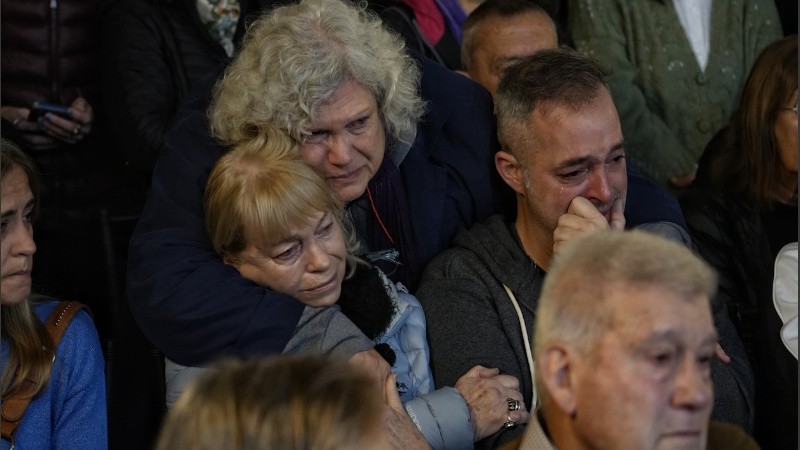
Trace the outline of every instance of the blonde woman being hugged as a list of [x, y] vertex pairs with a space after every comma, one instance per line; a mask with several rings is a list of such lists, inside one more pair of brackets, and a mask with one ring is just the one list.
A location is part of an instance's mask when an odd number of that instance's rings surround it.
[[[104, 363], [96, 330], [88, 314], [76, 302], [34, 301], [31, 292], [31, 270], [36, 246], [33, 240], [33, 225], [38, 206], [40, 185], [33, 162], [17, 146], [2, 140], [0, 184], [0, 203], [2, 210], [0, 281], [0, 308], [2, 312], [2, 349], [0, 353], [3, 433], [1, 449], [20, 448], [64, 448], [107, 449], [107, 437]], [[47, 321], [58, 307], [57, 315]]]
[[[433, 448], [470, 448], [476, 436], [499, 430], [504, 420], [493, 420], [471, 409], [460, 392], [463, 385], [479, 378], [474, 374], [488, 369], [476, 366], [454, 387], [435, 388], [430, 368], [425, 316], [417, 299], [406, 291], [402, 284], [394, 284], [379, 269], [357, 258], [358, 248], [341, 204], [322, 178], [301, 159], [297, 144], [284, 133], [275, 128], [261, 133], [262, 138], [240, 144], [221, 157], [211, 172], [205, 192], [205, 217], [211, 244], [222, 260], [234, 268], [245, 278], [269, 290], [291, 296], [306, 305], [307, 313], [334, 307], [345, 313], [338, 320], [351, 320], [385, 359], [397, 379], [395, 387], [405, 407], [400, 413], [407, 413]], [[322, 327], [303, 326], [298, 329], [284, 350], [284, 354], [321, 355], [335, 343], [364, 337], [344, 333], [348, 328], [333, 323]], [[197, 368], [186, 369], [167, 361], [167, 384], [168, 404], [175, 399]], [[500, 376], [499, 380], [509, 384], [511, 399], [521, 403], [521, 396], [512, 377]], [[513, 420], [527, 421], [528, 412], [522, 409], [513, 411]], [[489, 397], [492, 386], [474, 389]], [[367, 366], [381, 380], [380, 370]], [[512, 413], [501, 411], [500, 419]]]

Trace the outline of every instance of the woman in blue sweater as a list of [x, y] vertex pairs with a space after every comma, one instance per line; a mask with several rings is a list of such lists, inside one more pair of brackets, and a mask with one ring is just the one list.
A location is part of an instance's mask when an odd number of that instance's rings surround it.
[[[2, 210], [0, 277], [0, 309], [2, 313], [2, 347], [0, 353], [1, 380], [0, 385], [3, 401], [3, 427], [2, 449], [16, 448], [64, 448], [107, 449], [107, 436], [104, 364], [97, 334], [89, 315], [80, 310], [69, 323], [57, 347], [45, 328], [44, 323], [59, 301], [34, 302], [31, 293], [31, 269], [36, 246], [33, 240], [33, 225], [39, 202], [39, 182], [33, 162], [12, 143], [1, 141], [0, 203]], [[6, 428], [18, 415], [13, 411], [11, 398], [32, 398], [14, 433], [7, 437]]]

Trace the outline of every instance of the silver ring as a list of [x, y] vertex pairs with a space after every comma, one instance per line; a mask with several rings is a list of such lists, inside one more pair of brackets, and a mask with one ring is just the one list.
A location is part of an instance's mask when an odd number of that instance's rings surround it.
[[14, 128], [16, 128], [18, 124], [21, 120], [20, 118], [16, 118], [15, 120], [14, 118], [13, 124], [12, 122]]
[[77, 135], [81, 133], [81, 131], [80, 126], [77, 126], [76, 128], [72, 130], [72, 134], [75, 135]]
[[508, 411], [515, 411], [520, 410], [520, 403], [519, 401], [512, 398], [508, 398], [507, 401], [507, 407]]
[[510, 415], [507, 415], [507, 419], [509, 419], [503, 424], [503, 428], [506, 429], [517, 427], [518, 423], [511, 419]]

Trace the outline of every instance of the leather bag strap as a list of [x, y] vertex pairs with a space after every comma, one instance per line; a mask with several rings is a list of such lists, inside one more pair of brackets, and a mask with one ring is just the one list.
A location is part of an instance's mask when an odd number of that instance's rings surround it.
[[[86, 306], [76, 301], [62, 301], [57, 305], [48, 318], [45, 324], [45, 328], [52, 339], [54, 351], [58, 346], [61, 339], [69, 323], [76, 313], [81, 309], [86, 308]], [[13, 434], [16, 429], [20, 424], [26, 410], [32, 398], [31, 396], [23, 397], [12, 393], [9, 397], [3, 398], [2, 407], [2, 423], [1, 425], [2, 437], [8, 440], [12, 440]], [[28, 384], [34, 384], [27, 379], [22, 382]], [[26, 392], [26, 389], [21, 389], [22, 392]]]

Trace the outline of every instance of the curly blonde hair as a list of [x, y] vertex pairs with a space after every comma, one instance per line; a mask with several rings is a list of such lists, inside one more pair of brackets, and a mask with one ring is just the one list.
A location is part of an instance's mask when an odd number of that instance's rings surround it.
[[379, 18], [365, 10], [366, 4], [356, 5], [337, 0], [304, 0], [298, 4], [276, 8], [253, 23], [248, 30], [241, 51], [216, 85], [209, 113], [212, 134], [226, 146], [257, 137], [267, 124], [275, 124], [300, 143], [309, 134], [315, 115], [315, 107], [320, 101], [328, 99], [337, 88], [347, 81], [356, 80], [374, 94], [386, 132], [389, 152], [401, 145], [411, 145], [416, 135], [417, 122], [424, 112], [424, 102], [419, 96], [420, 71], [414, 59], [405, 53], [402, 39], [384, 28]]

